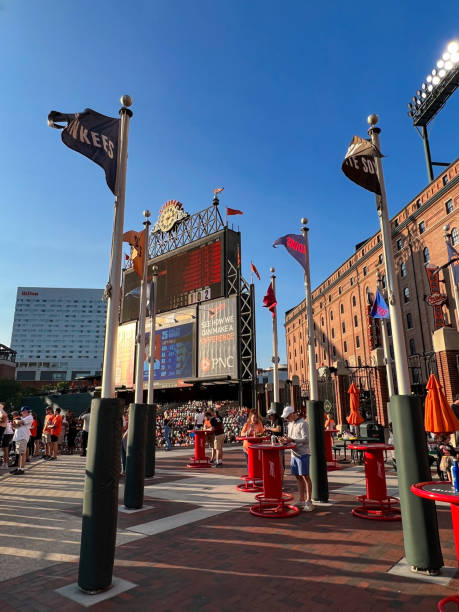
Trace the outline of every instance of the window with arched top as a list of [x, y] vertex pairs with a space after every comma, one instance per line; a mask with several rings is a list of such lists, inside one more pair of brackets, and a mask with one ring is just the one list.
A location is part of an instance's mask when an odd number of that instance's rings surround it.
[[428, 263], [430, 260], [430, 255], [429, 250], [426, 246], [423, 250], [423, 259], [424, 263]]
[[354, 308], [356, 305], [356, 297], [354, 296], [352, 296], [352, 304]]
[[458, 228], [453, 228], [451, 232], [451, 240], [453, 245], [456, 245], [459, 241], [459, 233], [457, 229]]
[[400, 273], [401, 277], [405, 277], [407, 273], [406, 266], [405, 262], [402, 262], [400, 266]]
[[330, 311], [330, 320], [333, 321], [334, 317], [333, 311]]

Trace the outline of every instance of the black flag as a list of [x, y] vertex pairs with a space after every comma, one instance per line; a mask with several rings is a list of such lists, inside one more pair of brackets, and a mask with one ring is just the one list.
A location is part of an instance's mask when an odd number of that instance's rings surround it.
[[342, 169], [345, 175], [351, 180], [364, 188], [381, 196], [381, 189], [376, 170], [375, 157], [383, 157], [378, 150], [371, 142], [358, 136], [354, 136], [350, 144], [342, 165]]
[[48, 116], [48, 125], [60, 129], [64, 128], [54, 122], [67, 122], [67, 126], [63, 129], [62, 140], [68, 147], [84, 155], [102, 167], [105, 172], [107, 185], [115, 195], [117, 164], [118, 142], [119, 124], [120, 120], [103, 115], [91, 109], [85, 109], [82, 113], [66, 114], [55, 111], [51, 111]]

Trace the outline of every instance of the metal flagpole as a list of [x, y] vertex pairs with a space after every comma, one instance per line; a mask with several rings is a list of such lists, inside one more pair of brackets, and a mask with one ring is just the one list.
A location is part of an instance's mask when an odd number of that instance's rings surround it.
[[[454, 273], [454, 268], [453, 264], [449, 265], [450, 282], [453, 292], [455, 301], [456, 329], [459, 330], [459, 293]], [[453, 246], [452, 244], [451, 233], [448, 233], [449, 225], [443, 226], [445, 242], [450, 245]]]
[[[273, 365], [273, 393], [274, 401], [275, 405], [279, 404], [279, 387], [278, 364], [279, 359], [278, 356], [278, 346], [277, 323], [277, 306], [275, 306], [273, 311], [272, 324], [272, 341], [273, 355], [272, 359]], [[271, 277], [271, 284], [274, 295], [276, 295], [275, 286], [275, 281], [276, 277], [274, 273], [275, 269], [270, 267]]]
[[[386, 374], [388, 389], [389, 398], [395, 394], [390, 351], [387, 324], [387, 320], [383, 318], [379, 320], [381, 321], [381, 326], [383, 345], [384, 357], [386, 369]], [[382, 278], [379, 272], [378, 274], [377, 281], [377, 286], [382, 293]]]
[[148, 281], [147, 277], [148, 265], [149, 219], [150, 211], [144, 209], [143, 214], [145, 218], [144, 225], [144, 244], [142, 256], [143, 260], [137, 338], [135, 388], [135, 403], [130, 404], [126, 454], [126, 471], [124, 495], [124, 504], [127, 509], [142, 509], [144, 497], [145, 459], [147, 435], [147, 417], [148, 407], [144, 402], [144, 367], [146, 310]]
[[114, 374], [117, 340], [120, 297], [120, 282], [125, 199], [129, 122], [133, 112], [127, 108], [133, 104], [130, 96], [126, 95], [121, 98], [123, 106], [120, 110], [120, 118], [112, 243], [109, 281], [106, 288], [108, 300], [101, 398], [92, 400], [88, 442], [83, 504], [83, 510], [78, 585], [81, 590], [88, 593], [98, 593], [111, 587], [115, 553], [118, 504], [118, 484], [120, 468], [120, 460], [123, 401], [114, 398], [115, 393]]
[[[412, 495], [410, 488], [412, 484], [431, 480], [428, 458], [423, 409], [419, 398], [411, 394], [409, 374], [402, 322], [398, 282], [396, 277], [384, 179], [381, 158], [375, 156], [374, 161], [380, 186], [381, 196], [376, 195], [377, 209], [380, 220], [381, 232], [387, 279], [388, 295], [397, 382], [398, 386], [398, 395], [393, 395], [390, 400], [389, 412], [393, 427], [403, 533], [406, 559], [414, 572], [423, 571], [437, 575], [444, 562], [441, 552], [435, 503]], [[379, 119], [375, 114], [368, 116], [369, 132], [372, 143], [380, 153], [379, 135], [381, 130], [376, 125]]]
[[[148, 362], [149, 368], [148, 372], [147, 415], [147, 432], [145, 458], [145, 477], [151, 477], [155, 475], [155, 452], [156, 430], [156, 408], [154, 404], [154, 372], [155, 350], [156, 309], [157, 278], [158, 268], [155, 264], [152, 268], [152, 273], [150, 297], [150, 319], [151, 323], [150, 332]], [[149, 252], [147, 248], [147, 257]]]
[[310, 474], [312, 482], [312, 500], [326, 503], [329, 499], [327, 469], [324, 434], [324, 414], [323, 403], [319, 401], [318, 385], [314, 341], [314, 329], [312, 307], [312, 300], [310, 276], [310, 261], [308, 235], [309, 229], [306, 225], [309, 221], [305, 218], [301, 218], [302, 232], [305, 248], [305, 261], [304, 280], [307, 316], [308, 344], [308, 365], [310, 388], [310, 396], [306, 404], [308, 421], [310, 432], [310, 441], [311, 459]]

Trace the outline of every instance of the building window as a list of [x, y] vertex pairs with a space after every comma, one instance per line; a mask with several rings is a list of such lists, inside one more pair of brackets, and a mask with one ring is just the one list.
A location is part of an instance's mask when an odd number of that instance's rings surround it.
[[321, 326], [324, 326], [324, 319], [322, 316], [321, 321]]
[[344, 334], [346, 330], [345, 326], [345, 323], [343, 320], [342, 325], [342, 331]]
[[452, 198], [445, 203], [446, 214], [448, 214], [452, 212], [453, 210], [453, 203]]
[[363, 268], [363, 276], [366, 276], [367, 274], [367, 268], [365, 265]]
[[415, 204], [417, 210], [418, 209], [421, 207], [421, 201], [422, 200], [418, 199]]
[[447, 175], [446, 175], [442, 177], [443, 186], [444, 186], [448, 183], [448, 179], [449, 180]]
[[394, 227], [396, 227], [400, 224], [399, 223], [398, 219], [395, 219], [394, 222]]
[[356, 304], [356, 298], [354, 295], [352, 298], [352, 304], [355, 308]]
[[341, 314], [344, 314], [344, 307], [342, 303], [340, 306], [340, 310]]
[[354, 279], [352, 276], [350, 279], [350, 285], [353, 286], [354, 284]]
[[407, 272], [406, 269], [406, 265], [403, 261], [402, 264], [400, 266], [400, 274], [402, 278], [406, 276]]
[[328, 296], [328, 301], [331, 302], [332, 297], [330, 293]]
[[383, 262], [383, 254], [379, 254], [378, 259], [378, 264], [382, 264]]
[[333, 312], [332, 310], [330, 313], [330, 320], [333, 321], [334, 317]]
[[325, 340], [325, 334], [322, 334], [322, 341], [324, 344]]
[[403, 245], [403, 240], [404, 239], [400, 238], [396, 241], [397, 250], [400, 251], [402, 249]]
[[377, 239], [377, 243], [380, 243], [381, 241], [381, 237], [378, 233]]
[[332, 350], [333, 357], [336, 357], [336, 350], [334, 346], [333, 345]]
[[386, 287], [386, 277], [384, 274], [381, 278], [381, 285], [384, 290]]
[[360, 356], [358, 356], [358, 366], [361, 367], [362, 365], [362, 361]]
[[453, 245], [456, 245], [459, 241], [459, 233], [457, 229], [458, 228], [453, 228], [451, 232], [451, 241]]
[[413, 322], [411, 313], [407, 313], [406, 317], [407, 319], [407, 327], [408, 329], [412, 329], [413, 327]]
[[347, 343], [345, 340], [343, 344], [344, 353], [347, 353]]
[[358, 327], [358, 319], [357, 315], [354, 315], [354, 326], [357, 327]]
[[423, 250], [423, 257], [424, 263], [428, 263], [430, 261], [430, 257], [429, 250], [426, 246]]
[[424, 220], [419, 223], [419, 233], [422, 234], [424, 233], [426, 229]]
[[342, 292], [342, 287], [340, 286], [339, 285], [338, 290], [338, 291], [341, 296]]
[[332, 340], [335, 336], [334, 327], [333, 329], [332, 327], [331, 332], [331, 334]]
[[359, 336], [356, 336], [356, 347], [359, 348], [360, 348], [360, 341]]
[[408, 286], [403, 289], [403, 295], [404, 303], [408, 303], [410, 298], [410, 294]]
[[416, 354], [416, 350], [415, 341], [412, 337], [409, 341], [410, 355], [412, 355]]

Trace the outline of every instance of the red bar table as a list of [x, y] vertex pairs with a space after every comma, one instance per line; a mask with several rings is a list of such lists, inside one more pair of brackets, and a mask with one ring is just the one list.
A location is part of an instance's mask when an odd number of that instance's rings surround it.
[[459, 565], [459, 493], [454, 491], [451, 483], [447, 482], [430, 481], [428, 482], [419, 483], [411, 485], [411, 491], [417, 496], [435, 501], [441, 501], [449, 503], [451, 508], [453, 531], [456, 550], [456, 557]]
[[324, 431], [325, 453], [326, 455], [327, 471], [331, 471], [341, 469], [341, 466], [338, 466], [335, 459], [333, 458], [332, 445], [333, 447], [332, 434], [337, 434], [338, 430], [336, 429], [325, 429]]
[[249, 441], [248, 454], [248, 473], [239, 477], [245, 482], [235, 486], [239, 491], [246, 492], [255, 492], [263, 490], [262, 483], [262, 452], [251, 447], [250, 444], [253, 443], [262, 442], [270, 439], [270, 436], [236, 436], [237, 441]]
[[194, 457], [190, 457], [190, 463], [187, 464], [186, 468], [209, 468], [211, 467], [209, 459], [205, 454], [206, 438], [206, 431], [202, 429], [189, 431], [188, 433], [195, 433], [195, 450]]
[[285, 444], [256, 443], [248, 445], [254, 450], [262, 451], [263, 492], [254, 496], [258, 503], [250, 507], [251, 514], [266, 518], [284, 518], [296, 516], [301, 512], [297, 507], [286, 503], [292, 499], [292, 495], [282, 492], [283, 468], [280, 453], [281, 450], [294, 448], [296, 444]]
[[401, 513], [399, 508], [393, 505], [398, 504], [399, 500], [393, 497], [387, 495], [384, 461], [384, 451], [389, 450], [393, 450], [394, 446], [381, 443], [359, 444], [358, 443], [347, 446], [352, 450], [363, 451], [366, 482], [366, 494], [356, 498], [363, 504], [351, 510], [353, 514], [361, 518], [386, 521], [390, 521], [401, 520]]

